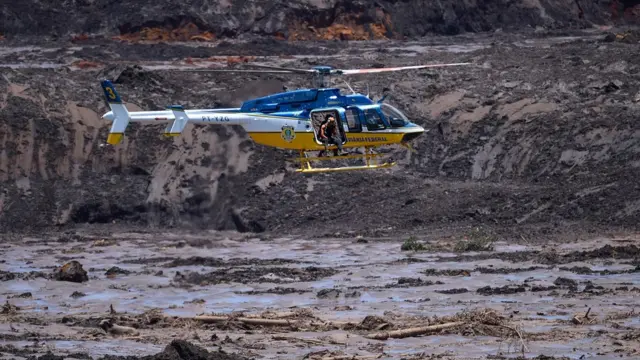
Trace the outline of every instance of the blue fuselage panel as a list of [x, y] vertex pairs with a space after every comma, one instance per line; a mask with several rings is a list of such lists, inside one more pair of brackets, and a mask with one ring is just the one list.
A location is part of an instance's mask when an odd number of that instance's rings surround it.
[[325, 89], [306, 89], [284, 92], [271, 95], [246, 101], [243, 103], [240, 111], [245, 112], [284, 113], [290, 112], [297, 113], [303, 112], [307, 113], [312, 110], [317, 108], [338, 107], [344, 107], [356, 105], [368, 105], [373, 104], [372, 100], [361, 94], [346, 95], [341, 95], [339, 89], [331, 88]]

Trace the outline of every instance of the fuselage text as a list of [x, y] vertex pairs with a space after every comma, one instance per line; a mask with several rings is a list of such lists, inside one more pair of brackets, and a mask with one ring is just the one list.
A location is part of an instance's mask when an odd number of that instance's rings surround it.
[[352, 137], [348, 136], [348, 140], [350, 141], [357, 142], [386, 142], [388, 138], [384, 137]]
[[230, 121], [229, 117], [225, 116], [202, 116], [202, 121], [205, 122], [228, 122]]

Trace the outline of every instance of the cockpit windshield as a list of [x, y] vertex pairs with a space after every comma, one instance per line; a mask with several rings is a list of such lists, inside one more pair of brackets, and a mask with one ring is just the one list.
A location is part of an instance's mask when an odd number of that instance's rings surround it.
[[382, 112], [392, 127], [401, 127], [408, 124], [409, 120], [404, 114], [394, 107], [385, 103], [380, 104], [380, 108]]

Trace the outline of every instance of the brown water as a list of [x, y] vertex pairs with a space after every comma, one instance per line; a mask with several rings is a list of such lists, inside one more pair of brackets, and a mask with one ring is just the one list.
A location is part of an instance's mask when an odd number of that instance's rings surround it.
[[[40, 342], [60, 353], [84, 351], [94, 356], [105, 354], [154, 354], [175, 337], [191, 339], [195, 331], [201, 339], [208, 339], [211, 333], [245, 339], [222, 346], [229, 351], [246, 351], [249, 341], [265, 345], [263, 350], [251, 345], [251, 353], [261, 358], [280, 358], [276, 351], [286, 351], [287, 358], [303, 356], [313, 351], [326, 349], [361, 355], [378, 354], [366, 344], [383, 343], [385, 353], [390, 359], [403, 354], [420, 353], [447, 354], [479, 359], [491, 354], [507, 353], [508, 340], [489, 336], [438, 335], [381, 341], [369, 340], [348, 331], [312, 331], [287, 333], [289, 337], [314, 339], [318, 345], [300, 347], [295, 341], [272, 341], [268, 330], [246, 334], [242, 331], [223, 331], [200, 328], [187, 332], [179, 328], [144, 329], [138, 341], [111, 335], [103, 335], [93, 340], [89, 334], [100, 329], [61, 323], [61, 317], [73, 315], [79, 318], [99, 318], [107, 316], [110, 304], [119, 312], [136, 314], [159, 308], [166, 315], [190, 317], [200, 314], [237, 312], [258, 313], [266, 310], [289, 311], [293, 308], [309, 308], [321, 319], [360, 322], [366, 315], [411, 317], [420, 316], [446, 316], [473, 309], [492, 309], [508, 317], [534, 340], [527, 343], [529, 356], [540, 354], [575, 358], [608, 359], [631, 353], [631, 343], [614, 339], [640, 329], [639, 316], [632, 312], [640, 289], [640, 273], [581, 275], [558, 267], [586, 266], [594, 270], [633, 270], [634, 266], [625, 264], [629, 259], [598, 258], [547, 266], [535, 261], [510, 261], [510, 257], [540, 247], [499, 244], [489, 256], [478, 253], [465, 253], [466, 259], [449, 260], [458, 254], [447, 252], [400, 252], [401, 240], [358, 242], [354, 239], [334, 239], [312, 240], [285, 238], [266, 241], [244, 237], [238, 234], [209, 232], [199, 235], [118, 233], [102, 242], [97, 237], [69, 243], [31, 239], [2, 245], [0, 270], [16, 274], [16, 279], [1, 282], [0, 301], [24, 308], [12, 316], [0, 315], [0, 332], [4, 343], [27, 348], [34, 342], [19, 337], [30, 332], [48, 338]], [[48, 272], [70, 260], [78, 260], [88, 272], [89, 281], [80, 284], [38, 278], [21, 280], [19, 275], [32, 271]], [[517, 293], [488, 295], [476, 293], [479, 288], [509, 285], [552, 286], [558, 277], [575, 280], [578, 288], [573, 291], [563, 288], [546, 291], [532, 291], [530, 287]], [[594, 239], [589, 242], [553, 245], [561, 253], [640, 243], [636, 237], [616, 239]], [[599, 319], [594, 324], [577, 326], [567, 323], [575, 313], [585, 311], [589, 306]], [[423, 272], [429, 268], [436, 271], [462, 269], [472, 270], [468, 275], [428, 276]], [[201, 273], [210, 284], [202, 286], [179, 279], [190, 272]], [[309, 267], [334, 270], [335, 275], [315, 269], [309, 279], [294, 270]], [[110, 278], [104, 272], [114, 266], [131, 272]], [[397, 285], [400, 278], [422, 279], [423, 283]], [[337, 296], [319, 297], [318, 292], [337, 288]], [[450, 289], [467, 289], [465, 293], [445, 294], [436, 292]], [[277, 293], [276, 287], [293, 289], [300, 293]], [[179, 266], [166, 266], [173, 261], [192, 258]], [[500, 275], [477, 268], [504, 269]], [[77, 298], [69, 297], [75, 290], [87, 295]], [[14, 297], [27, 292], [31, 292], [32, 298]], [[585, 289], [589, 280], [598, 290]], [[606, 316], [616, 316], [616, 320], [606, 320]], [[202, 298], [204, 303], [190, 303]], [[34, 319], [46, 321], [44, 326]]]

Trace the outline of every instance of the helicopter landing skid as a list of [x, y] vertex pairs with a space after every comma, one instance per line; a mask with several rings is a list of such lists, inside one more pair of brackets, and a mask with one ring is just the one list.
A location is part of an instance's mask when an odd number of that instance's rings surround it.
[[[365, 147], [365, 154], [325, 157], [309, 157], [305, 151], [301, 150], [299, 158], [289, 159], [300, 163], [300, 168], [296, 170], [296, 172], [307, 173], [315, 173], [338, 172], [361, 170], [371, 170], [375, 169], [388, 168], [396, 165], [396, 162], [374, 163], [374, 159], [380, 157], [380, 154], [373, 154], [370, 147]], [[319, 168], [315, 168], [311, 166], [311, 161], [343, 160], [341, 159], [363, 159], [366, 165], [358, 166], [333, 167]]]

